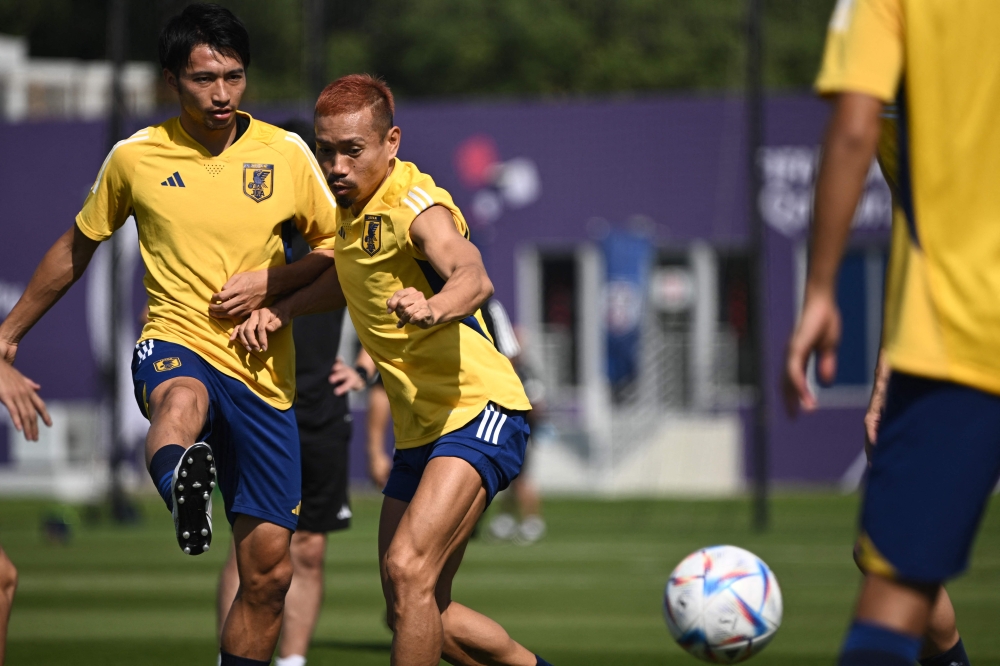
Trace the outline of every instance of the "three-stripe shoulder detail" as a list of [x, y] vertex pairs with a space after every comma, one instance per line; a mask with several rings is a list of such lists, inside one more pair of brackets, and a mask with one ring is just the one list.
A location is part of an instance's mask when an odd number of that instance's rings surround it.
[[424, 190], [417, 186], [413, 186], [401, 202], [405, 204], [417, 215], [423, 212], [428, 208], [434, 205], [433, 198]]
[[328, 201], [333, 209], [336, 211], [336, 204], [333, 198], [326, 180], [321, 173], [317, 162], [315, 156], [309, 149], [303, 140], [296, 134], [292, 132], [288, 132], [285, 137], [285, 140], [290, 142], [301, 150], [304, 154]]
[[91, 189], [92, 193], [96, 194], [100, 183], [103, 177], [109, 163], [116, 150], [122, 146], [128, 144], [148, 140], [150, 137], [150, 128], [148, 127], [137, 132], [128, 138], [117, 142], [111, 149], [103, 162], [96, 179]]

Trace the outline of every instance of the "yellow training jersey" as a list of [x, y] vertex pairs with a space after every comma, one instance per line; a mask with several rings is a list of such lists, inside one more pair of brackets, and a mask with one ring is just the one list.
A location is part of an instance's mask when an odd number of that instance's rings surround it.
[[336, 270], [360, 341], [378, 366], [392, 408], [396, 447], [402, 449], [424, 445], [471, 422], [491, 401], [512, 410], [528, 410], [531, 406], [509, 360], [494, 347], [480, 312], [466, 319], [423, 329], [413, 325], [397, 328], [398, 316], [386, 312], [386, 302], [396, 291], [413, 286], [430, 298], [444, 283], [410, 239], [409, 228], [415, 217], [432, 205], [442, 205], [451, 212], [458, 230], [468, 238], [468, 225], [449, 195], [411, 163], [395, 160], [393, 170], [357, 218], [348, 209], [338, 208], [339, 229], [336, 241]]
[[218, 370], [243, 382], [269, 405], [285, 410], [294, 401], [294, 350], [290, 326], [270, 336], [267, 352], [250, 352], [228, 339], [235, 322], [208, 316], [209, 299], [235, 274], [285, 264], [280, 227], [283, 221], [292, 219], [313, 248], [332, 249], [336, 231], [336, 205], [310, 149], [298, 136], [244, 115], [250, 121], [247, 130], [226, 150], [216, 158], [185, 132], [177, 118], [142, 130], [117, 144], [108, 155], [75, 223], [91, 240], [104, 241], [133, 214], [137, 223], [141, 254], [146, 268], [144, 282], [149, 300], [149, 319], [139, 340], [157, 339], [180, 344], [194, 351]]
[[816, 84], [819, 93], [860, 92], [896, 105], [895, 131], [880, 142], [880, 160], [896, 197], [883, 340], [891, 367], [900, 371], [962, 383], [1000, 394], [1000, 235], [1000, 198], [995, 181], [1000, 172], [1000, 124], [994, 119], [1000, 107], [1000, 70], [991, 64], [1000, 61], [1000, 3], [977, 0], [839, 0], [831, 21], [822, 68]]

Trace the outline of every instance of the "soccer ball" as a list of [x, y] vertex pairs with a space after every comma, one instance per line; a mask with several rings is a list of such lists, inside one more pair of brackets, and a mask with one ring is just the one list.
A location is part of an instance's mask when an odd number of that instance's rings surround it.
[[759, 651], [770, 642], [779, 627], [782, 616], [782, 597], [776, 578], [767, 565], [751, 552], [734, 546], [723, 545], [701, 549], [686, 557], [672, 572], [664, 593], [664, 615], [668, 629], [680, 646], [699, 659], [715, 663], [735, 663], [745, 660]]

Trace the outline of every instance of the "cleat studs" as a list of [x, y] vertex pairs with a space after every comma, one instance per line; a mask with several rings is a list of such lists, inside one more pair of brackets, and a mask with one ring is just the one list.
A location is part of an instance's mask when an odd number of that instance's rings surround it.
[[201, 487], [202, 484], [199, 482], [194, 482], [192, 485], [192, 487], [196, 489]]
[[206, 456], [206, 460], [210, 462], [211, 461], [213, 460], [213, 456], [210, 454]]
[[185, 502], [185, 498], [183, 497], [179, 497], [178, 499], [178, 503], [181, 504], [182, 504]]
[[203, 499], [207, 501], [210, 498], [210, 494], [207, 492], [206, 491], [203, 495]]
[[210, 473], [214, 475], [216, 472], [216, 468], [213, 466], [209, 469]]
[[206, 551], [208, 551], [210, 548], [209, 544], [204, 544], [203, 547], [203, 552]]
[[186, 554], [190, 554], [191, 553], [191, 549], [189, 546], [185, 546], [184, 551]]
[[184, 485], [182, 484], [178, 484], [178, 491], [183, 491], [184, 489]]
[[190, 537], [190, 532], [186, 531], [182, 533], [182, 537], [185, 539], [191, 538]]
[[182, 477], [186, 477], [187, 476], [187, 472], [186, 470], [182, 470], [180, 473], [181, 478]]
[[194, 461], [192, 457], [188, 457], [187, 459], [187, 463], [189, 464], [193, 464]]
[[214, 481], [213, 481], [209, 483], [210, 487], [214, 489], [216, 485]]
[[204, 536], [208, 536], [209, 533], [207, 528], [203, 528], [201, 531], [201, 535]]

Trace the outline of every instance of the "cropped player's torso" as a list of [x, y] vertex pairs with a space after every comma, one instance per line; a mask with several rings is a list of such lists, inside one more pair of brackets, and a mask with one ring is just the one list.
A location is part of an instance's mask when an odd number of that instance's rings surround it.
[[968, 0], [842, 0], [831, 24], [826, 53], [817, 86], [821, 93], [862, 92], [896, 104], [895, 134], [880, 144], [880, 160], [896, 196], [892, 255], [888, 279], [884, 344], [893, 368], [915, 374], [954, 381], [1000, 394], [1000, 226], [1000, 192], [995, 185], [1000, 172], [1000, 123], [995, 122], [1000, 103], [1000, 70], [992, 64], [1000, 60], [1000, 4]]
[[411, 163], [395, 160], [393, 171], [357, 218], [347, 209], [339, 208], [336, 244], [337, 270], [350, 313], [363, 346], [377, 363], [392, 407], [397, 449], [423, 445], [472, 421], [490, 401], [512, 410], [527, 410], [531, 407], [508, 359], [498, 352], [489, 338], [480, 312], [467, 319], [424, 329], [411, 325], [398, 328], [396, 314], [386, 312], [386, 301], [398, 290], [413, 286], [430, 298], [444, 283], [409, 237], [409, 228], [416, 216], [432, 205], [442, 205], [451, 212], [458, 230], [468, 238], [468, 225], [448, 194]]
[[213, 156], [185, 132], [177, 118], [141, 131], [120, 144], [109, 157], [77, 222], [83, 233], [101, 241], [131, 213], [135, 215], [146, 272], [144, 282], [149, 298], [149, 319], [140, 340], [157, 339], [181, 344], [195, 351], [217, 369], [244, 382], [270, 405], [286, 409], [294, 398], [294, 351], [290, 326], [270, 336], [267, 352], [250, 352], [227, 340], [235, 322], [208, 316], [209, 300], [232, 276], [285, 263], [280, 224], [292, 218], [305, 227], [312, 244], [331, 243], [335, 220], [333, 203], [308, 148], [294, 135], [253, 119], [244, 133], [223, 154]]

